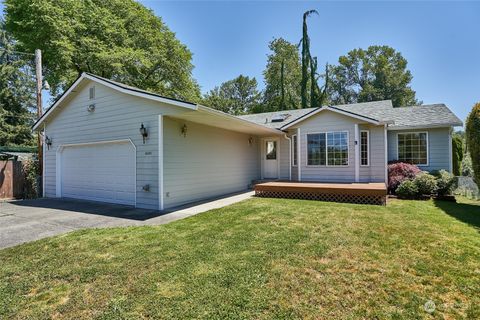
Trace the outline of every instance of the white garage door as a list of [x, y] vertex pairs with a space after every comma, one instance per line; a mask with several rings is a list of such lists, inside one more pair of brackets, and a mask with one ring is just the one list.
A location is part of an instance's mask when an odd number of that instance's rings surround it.
[[135, 150], [131, 143], [127, 142], [123, 143], [111, 143], [64, 147], [61, 156], [61, 197], [73, 198], [130, 205], [135, 205]]

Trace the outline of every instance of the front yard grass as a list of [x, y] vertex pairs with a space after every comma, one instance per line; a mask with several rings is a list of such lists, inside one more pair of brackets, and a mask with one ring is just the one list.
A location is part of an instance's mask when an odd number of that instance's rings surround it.
[[[85, 230], [46, 239], [0, 251], [0, 319], [42, 319], [53, 318], [88, 319], [179, 318], [256, 319], [289, 318], [345, 319], [362, 318], [395, 319], [480, 318], [480, 204], [464, 199], [459, 204], [430, 201], [391, 201], [387, 207], [292, 200], [256, 198], [162, 226]], [[436, 304], [433, 313], [427, 313], [423, 307], [428, 300]]]

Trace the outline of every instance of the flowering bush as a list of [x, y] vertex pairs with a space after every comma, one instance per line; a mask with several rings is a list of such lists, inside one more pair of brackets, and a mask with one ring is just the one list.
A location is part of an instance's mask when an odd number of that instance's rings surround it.
[[388, 189], [390, 193], [395, 193], [395, 191], [402, 182], [406, 180], [413, 180], [416, 176], [418, 174], [422, 172], [417, 166], [411, 164], [400, 162], [393, 162], [388, 165]]

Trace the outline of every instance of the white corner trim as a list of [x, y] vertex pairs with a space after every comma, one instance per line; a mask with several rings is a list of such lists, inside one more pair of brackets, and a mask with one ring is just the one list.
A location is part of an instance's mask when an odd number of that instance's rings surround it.
[[44, 124], [43, 128], [43, 132], [42, 151], [42, 197], [46, 198], [46, 189], [45, 191], [46, 183], [46, 146], [45, 142], [46, 134], [46, 124]]
[[158, 180], [158, 186], [159, 208], [160, 211], [164, 210], [164, 171], [163, 162], [164, 164], [163, 158], [164, 152], [163, 147], [164, 149], [163, 138], [163, 116], [159, 114], [158, 119]]
[[354, 168], [355, 178], [355, 182], [359, 182], [360, 172], [360, 148], [359, 131], [359, 127], [358, 123], [354, 123], [354, 140], [355, 138], [354, 145], [354, 149], [355, 161]]
[[453, 144], [452, 140], [453, 136], [452, 137], [453, 128], [452, 126], [449, 130], [449, 150], [449, 170], [453, 175]]
[[297, 158], [298, 176], [297, 178], [299, 182], [300, 181], [302, 180], [301, 169], [301, 140], [302, 142], [301, 135], [301, 129], [299, 128], [297, 128], [297, 154], [298, 160]]
[[385, 168], [385, 184], [387, 188], [388, 186], [388, 128], [387, 130], [388, 126], [386, 123], [384, 126], [384, 146]]
[[292, 167], [292, 138], [287, 136], [287, 134], [284, 135], [285, 139], [287, 139], [289, 143], [289, 180], [291, 180], [291, 179], [292, 173], [291, 175]]

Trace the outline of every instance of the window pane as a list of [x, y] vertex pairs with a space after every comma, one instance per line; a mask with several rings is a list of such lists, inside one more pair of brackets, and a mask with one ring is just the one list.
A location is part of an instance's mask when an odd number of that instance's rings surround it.
[[266, 159], [269, 160], [276, 160], [277, 158], [277, 150], [276, 141], [267, 141], [266, 144]]
[[361, 165], [368, 165], [368, 132], [366, 131], [361, 131], [360, 135], [361, 139], [360, 143], [361, 159]]
[[335, 166], [341, 166], [348, 165], [348, 147], [347, 132], [328, 132], [327, 135], [327, 161], [328, 165]]
[[326, 143], [325, 133], [318, 134], [307, 134], [307, 165], [325, 165], [325, 161]]
[[427, 158], [427, 133], [423, 132], [424, 133], [412, 133], [398, 134], [398, 160], [404, 162], [420, 165], [426, 165], [428, 161]]

